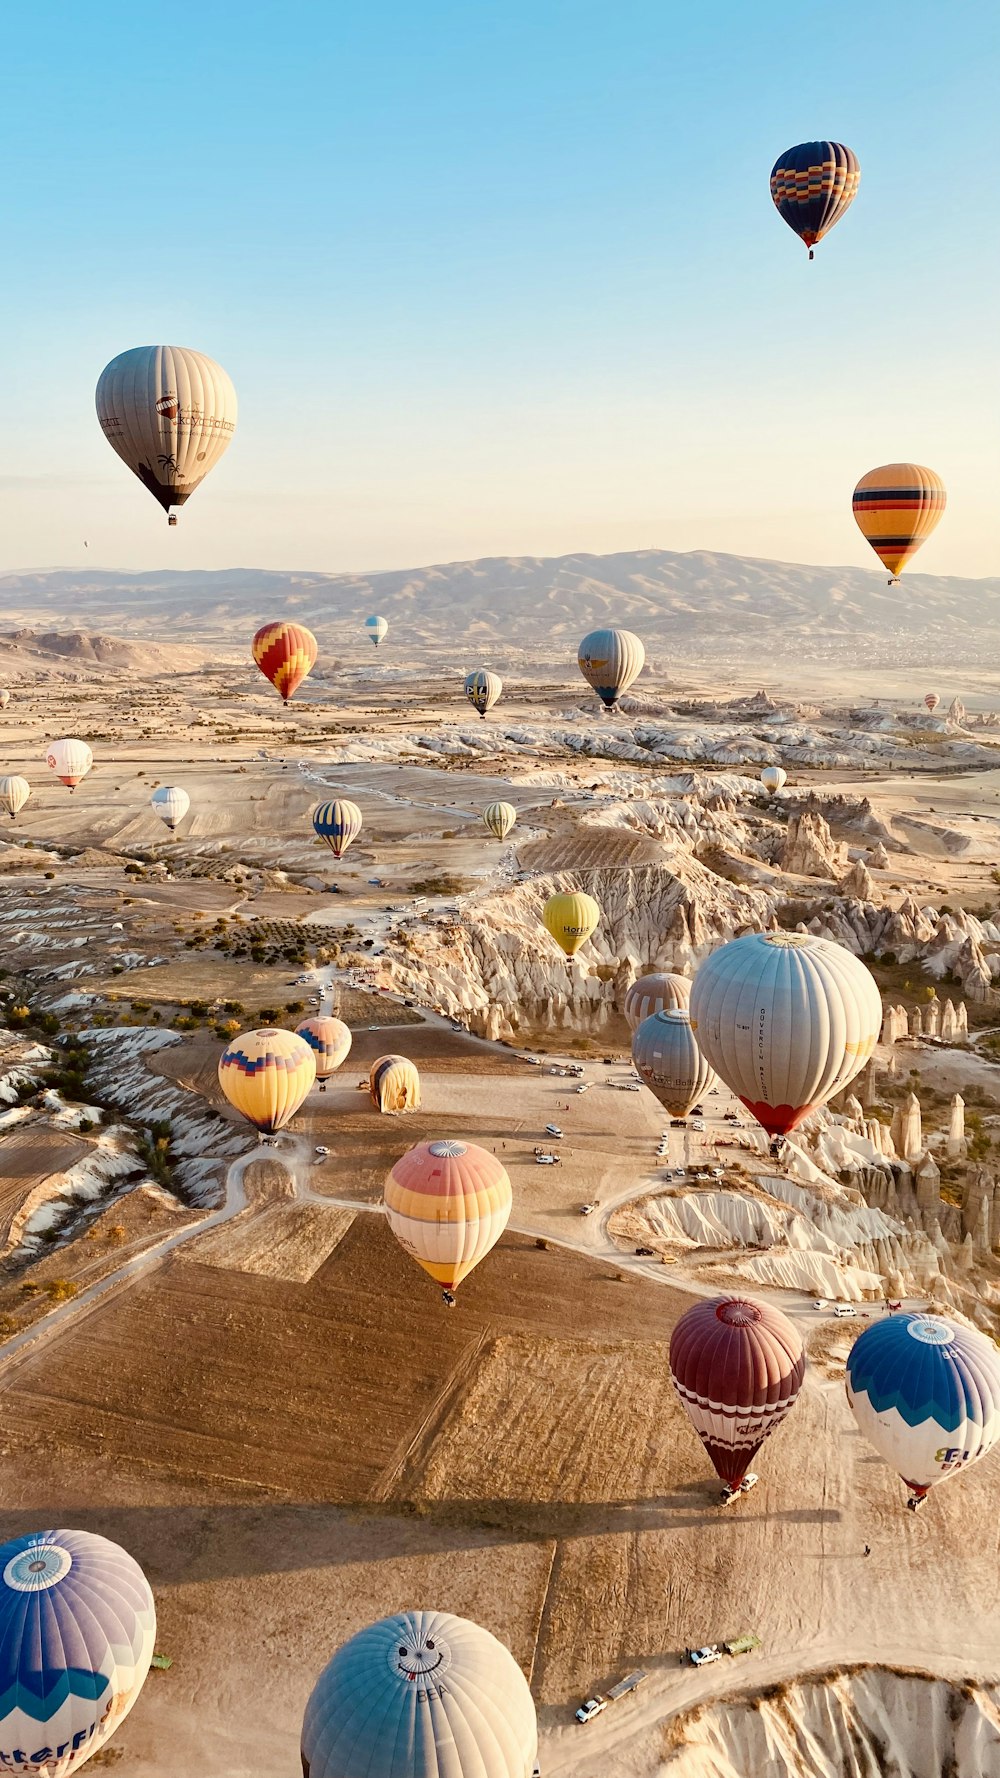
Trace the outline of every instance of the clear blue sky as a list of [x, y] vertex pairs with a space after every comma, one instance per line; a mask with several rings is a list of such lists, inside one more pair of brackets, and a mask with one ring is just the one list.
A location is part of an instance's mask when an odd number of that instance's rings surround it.
[[[902, 456], [934, 465], [948, 484], [951, 508], [918, 567], [973, 575], [1000, 571], [997, 180], [998, 8], [975, 0], [955, 8], [914, 0], [821, 7], [679, 6], [668, 0], [295, 0], [172, 8], [35, 0], [6, 15], [0, 135], [5, 170], [2, 291], [6, 421], [0, 446], [0, 568], [61, 564], [374, 568], [490, 554], [697, 546], [791, 559], [875, 564], [850, 518], [850, 489], [868, 467]], [[104, 362], [126, 346], [162, 341], [199, 347], [224, 363], [241, 395], [239, 431], [227, 457], [168, 533], [159, 508], [111, 453], [94, 419], [93, 388]], [[812, 263], [771, 206], [767, 175], [781, 149], [818, 135], [848, 142], [862, 164], [861, 195]]]

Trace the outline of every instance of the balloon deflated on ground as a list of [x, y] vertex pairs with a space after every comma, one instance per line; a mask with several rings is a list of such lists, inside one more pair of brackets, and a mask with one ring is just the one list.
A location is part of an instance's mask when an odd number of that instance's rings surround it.
[[729, 1491], [738, 1491], [760, 1446], [794, 1406], [804, 1376], [805, 1362], [801, 1338], [791, 1322], [778, 1308], [749, 1299], [722, 1296], [698, 1301], [682, 1314], [671, 1335], [669, 1358], [671, 1376], [684, 1407], [719, 1476]]
[[632, 1060], [641, 1079], [664, 1108], [674, 1117], [685, 1117], [715, 1082], [716, 1076], [699, 1049], [692, 1029], [688, 1009], [674, 1009], [653, 1013], [643, 1020], [633, 1034], [631, 1048]]
[[88, 744], [76, 738], [62, 738], [49, 743], [46, 758], [46, 762], [63, 784], [74, 790], [93, 765], [93, 754]]
[[412, 1609], [367, 1626], [340, 1647], [317, 1680], [305, 1708], [301, 1739], [302, 1778], [507, 1778], [531, 1778], [537, 1756], [537, 1721], [530, 1690], [521, 1670], [506, 1647], [477, 1624], [447, 1612]]
[[90, 1532], [61, 1529], [32, 1533], [0, 1546], [0, 1770], [66, 1778], [102, 1747], [135, 1703], [148, 1672], [155, 1645], [156, 1622], [153, 1596], [144, 1574], [132, 1557], [115, 1543]]
[[872, 1446], [910, 1487], [910, 1505], [916, 1506], [936, 1484], [963, 1471], [989, 1451], [1000, 1436], [1000, 1351], [983, 1333], [947, 1318], [899, 1311], [867, 1328], [854, 1343], [847, 1360], [847, 1394], [859, 1428]]
[[694, 979], [690, 1007], [692, 1024], [699, 1047], [715, 1071], [770, 1134], [785, 1136], [809, 1113], [847, 1085], [868, 1061], [880, 1033], [882, 1010], [878, 989], [869, 970], [842, 946], [810, 934], [749, 934], [718, 947], [700, 967]]
[[421, 1103], [419, 1074], [415, 1065], [406, 1057], [398, 1054], [388, 1054], [375, 1060], [371, 1065], [369, 1077], [369, 1090], [372, 1103], [380, 1113], [394, 1114], [419, 1109]]
[[386, 1180], [383, 1198], [390, 1226], [399, 1243], [446, 1292], [446, 1299], [494, 1246], [507, 1226], [512, 1206], [512, 1190], [506, 1170], [496, 1156], [471, 1142], [445, 1139], [417, 1144], [397, 1160]]
[[321, 1092], [325, 1091], [327, 1081], [340, 1067], [347, 1057], [352, 1047], [352, 1035], [348, 1026], [342, 1021], [334, 1017], [317, 1016], [307, 1019], [296, 1028], [296, 1034], [304, 1039], [313, 1051], [317, 1078]]
[[265, 624], [254, 634], [251, 646], [253, 658], [259, 669], [280, 693], [283, 702], [287, 703], [311, 670], [317, 658], [318, 648], [315, 636], [306, 627], [283, 621]]
[[226, 1047], [218, 1066], [219, 1081], [227, 1100], [262, 1134], [272, 1134], [283, 1128], [304, 1102], [316, 1079], [316, 1064], [313, 1050], [303, 1037], [288, 1030], [266, 1027], [240, 1035]]
[[641, 976], [631, 984], [626, 994], [623, 1006], [624, 1015], [633, 1032], [652, 1013], [667, 1010], [685, 1010], [689, 1006], [692, 982], [689, 977], [670, 972], [658, 972]]
[[96, 403], [99, 422], [110, 445], [168, 514], [168, 524], [177, 524], [175, 509], [183, 505], [225, 453], [236, 431], [237, 399], [232, 382], [219, 363], [192, 349], [159, 345], [133, 348], [120, 354], [107, 365], [97, 384]]
[[572, 957], [594, 933], [600, 921], [600, 908], [593, 898], [583, 893], [561, 893], [550, 897], [544, 905], [542, 916], [544, 925], [568, 958]]

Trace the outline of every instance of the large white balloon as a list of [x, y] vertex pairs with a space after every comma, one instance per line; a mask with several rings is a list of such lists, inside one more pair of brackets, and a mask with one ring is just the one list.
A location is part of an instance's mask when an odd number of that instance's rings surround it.
[[770, 1133], [784, 1135], [849, 1082], [868, 1061], [879, 1035], [882, 1013], [880, 995], [869, 970], [842, 946], [810, 934], [749, 934], [720, 947], [702, 965], [694, 979], [689, 1012], [699, 1047], [715, 1071]]
[[507, 1648], [486, 1630], [465, 1618], [434, 1610], [408, 1610], [363, 1628], [337, 1651], [316, 1682], [306, 1706], [301, 1739], [303, 1778], [531, 1778], [537, 1754], [537, 1715], [526, 1679]]
[[11, 693], [9, 689], [0, 689], [0, 709], [6, 709], [10, 703], [11, 697]]
[[769, 765], [764, 767], [761, 773], [761, 783], [769, 795], [773, 795], [783, 787], [787, 780], [787, 773], [781, 766]]
[[76, 738], [62, 738], [50, 742], [47, 749], [46, 762], [60, 780], [72, 790], [91, 769], [93, 762], [92, 752], [88, 744]]
[[5, 775], [0, 778], [0, 804], [13, 819], [25, 805], [30, 796], [30, 785], [24, 777], [19, 775]]
[[700, 1050], [691, 1027], [690, 1015], [686, 1009], [656, 1011], [641, 1022], [633, 1035], [631, 1049], [633, 1063], [641, 1079], [665, 1109], [674, 1117], [686, 1117], [692, 1108], [715, 1082], [715, 1074]]
[[99, 422], [111, 446], [167, 512], [171, 525], [177, 522], [171, 508], [181, 507], [226, 452], [236, 430], [237, 398], [231, 379], [218, 363], [201, 353], [187, 348], [160, 345], [132, 348], [113, 359], [101, 374], [95, 395]]
[[631, 632], [616, 627], [592, 631], [579, 643], [578, 662], [581, 672], [607, 708], [613, 708], [618, 698], [624, 694], [639, 676], [645, 663], [644, 644]]
[[190, 797], [184, 789], [176, 786], [162, 786], [154, 791], [151, 797], [151, 807], [172, 833], [184, 818], [190, 807]]

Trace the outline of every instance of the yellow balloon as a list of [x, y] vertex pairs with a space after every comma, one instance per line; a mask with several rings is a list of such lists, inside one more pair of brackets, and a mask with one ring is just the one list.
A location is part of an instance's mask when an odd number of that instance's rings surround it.
[[546, 902], [542, 916], [545, 927], [568, 957], [572, 957], [593, 934], [600, 920], [600, 909], [594, 898], [582, 893], [563, 893], [554, 895]]
[[369, 1079], [370, 1097], [375, 1108], [383, 1113], [395, 1113], [419, 1109], [421, 1102], [419, 1072], [407, 1057], [396, 1054], [389, 1054], [376, 1059], [371, 1065]]
[[503, 841], [516, 823], [516, 809], [510, 804], [503, 801], [497, 801], [488, 805], [483, 812], [483, 820], [487, 828], [498, 840]]
[[287, 1123], [304, 1102], [316, 1079], [316, 1064], [313, 1050], [303, 1037], [283, 1029], [263, 1028], [240, 1036], [228, 1045], [220, 1060], [218, 1069], [220, 1085], [229, 1103], [261, 1133], [275, 1133]]

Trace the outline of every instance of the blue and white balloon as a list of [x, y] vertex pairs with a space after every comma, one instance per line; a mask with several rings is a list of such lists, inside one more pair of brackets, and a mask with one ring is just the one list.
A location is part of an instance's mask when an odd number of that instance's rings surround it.
[[388, 633], [389, 625], [385, 617], [381, 615], [375, 614], [365, 618], [365, 628], [376, 648]]
[[946, 1318], [905, 1311], [871, 1325], [854, 1343], [847, 1361], [847, 1394], [860, 1429], [873, 1447], [909, 1485], [913, 1505], [923, 1499], [931, 1487], [966, 1468], [989, 1451], [1000, 1435], [1000, 1352], [982, 1333]]
[[67, 1778], [103, 1745], [134, 1704], [144, 1682], [154, 1650], [156, 1620], [152, 1592], [140, 1567], [124, 1549], [97, 1534], [71, 1530], [47, 1530], [26, 1535], [0, 1547], [0, 1769], [49, 1778]]

